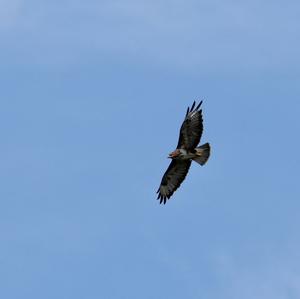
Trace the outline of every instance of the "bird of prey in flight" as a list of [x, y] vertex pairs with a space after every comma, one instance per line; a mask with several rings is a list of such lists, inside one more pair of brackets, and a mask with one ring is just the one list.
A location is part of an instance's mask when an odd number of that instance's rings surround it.
[[162, 178], [160, 186], [157, 192], [158, 196], [157, 198], [160, 202], [165, 204], [166, 202], [173, 194], [181, 184], [185, 178], [193, 161], [197, 162], [198, 164], [203, 165], [207, 162], [210, 154], [210, 146], [208, 142], [198, 147], [203, 130], [203, 126], [202, 109], [198, 110], [202, 104], [202, 100], [196, 107], [196, 102], [194, 101], [191, 107], [188, 107], [184, 120], [180, 129], [179, 141], [175, 151], [171, 152], [168, 157], [172, 159], [171, 163]]

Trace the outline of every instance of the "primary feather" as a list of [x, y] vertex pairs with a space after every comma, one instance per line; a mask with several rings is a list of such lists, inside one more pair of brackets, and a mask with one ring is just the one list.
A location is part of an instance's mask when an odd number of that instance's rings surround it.
[[197, 148], [201, 138], [203, 130], [203, 126], [202, 109], [198, 110], [202, 104], [202, 100], [196, 107], [196, 102], [194, 101], [191, 107], [188, 107], [185, 117], [180, 129], [179, 140], [176, 150], [169, 155], [172, 160], [162, 179], [161, 183], [157, 192], [160, 203], [166, 203], [167, 199], [169, 199], [181, 184], [185, 178], [191, 165], [192, 160], [193, 160], [201, 165], [204, 165], [208, 159], [210, 154], [210, 145], [207, 143]]

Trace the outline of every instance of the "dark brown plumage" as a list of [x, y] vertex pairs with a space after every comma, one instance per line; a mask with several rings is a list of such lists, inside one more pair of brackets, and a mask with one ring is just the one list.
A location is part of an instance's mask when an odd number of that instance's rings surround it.
[[194, 110], [195, 105], [195, 101], [194, 100], [192, 107], [187, 109], [186, 115], [181, 127], [177, 149], [182, 148], [186, 149], [187, 150], [192, 150], [199, 144], [202, 134], [203, 130], [203, 126], [202, 109], [198, 110], [200, 107], [203, 101], [202, 100]]
[[195, 100], [190, 108], [188, 108], [184, 120], [180, 129], [179, 140], [176, 150], [169, 154], [169, 156], [172, 160], [162, 179], [160, 186], [157, 192], [160, 203], [166, 203], [167, 199], [169, 199], [181, 184], [185, 178], [191, 165], [192, 160], [193, 160], [201, 165], [204, 165], [208, 159], [210, 154], [210, 145], [207, 143], [197, 148], [201, 138], [203, 130], [203, 126], [202, 109], [198, 110], [202, 104], [202, 100], [197, 106]]

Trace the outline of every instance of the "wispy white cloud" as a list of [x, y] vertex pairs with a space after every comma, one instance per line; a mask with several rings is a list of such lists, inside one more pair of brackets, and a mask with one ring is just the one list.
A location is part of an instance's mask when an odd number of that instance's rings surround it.
[[129, 0], [125, 1], [91, 1], [87, 2], [69, 1], [42, 3], [27, 2], [19, 23], [19, 28], [15, 28], [18, 43], [22, 42], [26, 49], [34, 50], [33, 58], [49, 61], [77, 61], [86, 57], [99, 56], [103, 55], [110, 58], [128, 59], [159, 64], [207, 70], [212, 69], [229, 69], [244, 70], [291, 67], [299, 62], [298, 53], [300, 49], [298, 26], [298, 12], [300, 12], [300, 5], [296, 3], [282, 6], [272, 2], [262, 3], [258, 1], [245, 3], [213, 1], [146, 1]]

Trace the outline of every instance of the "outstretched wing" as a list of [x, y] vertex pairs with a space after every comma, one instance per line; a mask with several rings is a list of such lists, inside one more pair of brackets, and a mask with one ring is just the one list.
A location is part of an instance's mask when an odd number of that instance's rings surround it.
[[157, 192], [158, 194], [157, 200], [158, 199], [160, 199], [160, 203], [166, 203], [167, 199], [169, 199], [176, 190], [178, 188], [185, 178], [189, 170], [191, 164], [191, 160], [175, 160], [173, 159], [165, 173], [163, 177], [159, 188]]
[[180, 134], [178, 143], [177, 148], [183, 148], [187, 150], [193, 150], [199, 144], [203, 129], [202, 109], [199, 110], [200, 107], [202, 103], [202, 101], [198, 104], [196, 108], [195, 107], [195, 100], [190, 108], [188, 107], [185, 118], [183, 122], [180, 130]]

